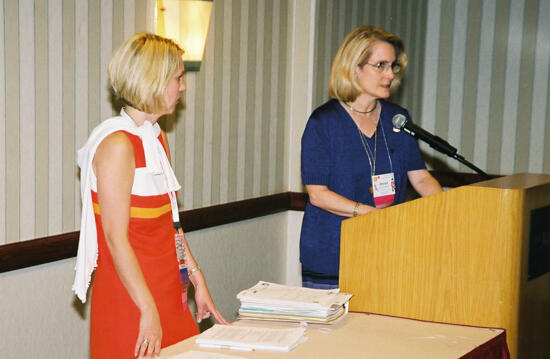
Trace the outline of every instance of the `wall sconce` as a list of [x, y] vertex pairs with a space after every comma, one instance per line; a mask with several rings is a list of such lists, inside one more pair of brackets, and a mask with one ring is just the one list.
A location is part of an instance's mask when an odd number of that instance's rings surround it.
[[157, 0], [155, 21], [156, 33], [162, 36], [175, 40], [182, 48], [185, 52], [183, 56], [184, 65], [186, 71], [198, 71], [202, 62], [208, 29], [213, 5], [213, 0]]

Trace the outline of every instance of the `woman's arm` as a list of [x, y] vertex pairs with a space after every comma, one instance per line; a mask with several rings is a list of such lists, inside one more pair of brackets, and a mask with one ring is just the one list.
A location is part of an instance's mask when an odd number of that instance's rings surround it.
[[376, 208], [368, 205], [353, 201], [334, 192], [328, 189], [328, 187], [324, 185], [305, 185], [306, 189], [308, 193], [311, 204], [332, 213], [340, 216], [351, 217], [353, 216], [355, 211], [357, 215], [362, 215], [370, 212], [376, 210]]
[[[209, 318], [211, 313], [219, 324], [229, 324], [219, 312], [214, 304], [210, 294], [203, 274], [196, 262], [191, 252], [183, 231], [182, 231], [180, 227], [179, 232], [184, 236], [182, 241], [185, 253], [185, 260], [190, 279], [195, 289], [195, 299], [197, 307], [196, 319], [199, 323], [204, 319]], [[161, 134], [167, 153], [168, 160], [171, 161], [170, 154], [170, 149], [165, 132], [161, 130]]]
[[[219, 312], [214, 303], [209, 292], [204, 276], [200, 268], [197, 264], [190, 250], [189, 246], [185, 237], [182, 240], [185, 253], [185, 260], [190, 280], [195, 288], [195, 300], [197, 307], [196, 319], [199, 323], [204, 319], [209, 318], [211, 313], [219, 324], [229, 324], [223, 316]], [[179, 232], [183, 235], [183, 231]]]
[[408, 171], [408, 178], [411, 184], [416, 191], [422, 196], [428, 196], [437, 193], [442, 192], [442, 188], [435, 178], [425, 169]]
[[[101, 219], [107, 245], [111, 254], [119, 278], [140, 312], [140, 322], [139, 332], [135, 347], [135, 355], [141, 358], [160, 354], [162, 333], [159, 315], [152, 295], [146, 283], [142, 272], [128, 238], [128, 229], [130, 214], [130, 200], [135, 168], [133, 149], [131, 143], [125, 134], [118, 132], [107, 137], [99, 146], [93, 159], [93, 168], [97, 178], [98, 199], [101, 215]], [[143, 343], [146, 338], [149, 343]]]

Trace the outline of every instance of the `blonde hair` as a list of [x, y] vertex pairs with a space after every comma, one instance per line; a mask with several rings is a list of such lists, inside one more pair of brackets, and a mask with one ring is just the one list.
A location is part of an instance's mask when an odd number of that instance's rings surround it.
[[160, 113], [166, 107], [164, 96], [165, 89], [170, 79], [179, 68], [181, 57], [184, 51], [172, 40], [150, 33], [138, 33], [128, 39], [114, 52], [107, 68], [108, 77], [115, 96], [124, 104], [146, 113]]
[[401, 69], [396, 75], [391, 85], [391, 91], [395, 90], [399, 85], [402, 77], [405, 71], [408, 59], [404, 50], [404, 46], [399, 37], [380, 28], [372, 26], [359, 26], [346, 36], [337, 53], [333, 62], [330, 78], [329, 89], [329, 96], [340, 100], [344, 102], [353, 102], [363, 91], [357, 81], [355, 74], [356, 68], [364, 66], [372, 54], [374, 42], [383, 41], [389, 43], [394, 47], [396, 58], [396, 63], [400, 65]]

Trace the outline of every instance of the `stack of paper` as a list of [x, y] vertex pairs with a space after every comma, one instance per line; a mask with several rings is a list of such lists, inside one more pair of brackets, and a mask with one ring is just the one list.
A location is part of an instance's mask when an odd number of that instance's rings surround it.
[[246, 318], [297, 321], [302, 321], [316, 323], [330, 323], [346, 314], [351, 294], [340, 293], [338, 289], [327, 290], [296, 287], [283, 285], [260, 281], [254, 286], [239, 293], [237, 297], [241, 302], [241, 306], [239, 310], [239, 317]]
[[242, 350], [244, 351], [256, 349], [260, 350], [289, 351], [300, 343], [305, 340], [305, 327], [300, 327], [277, 329], [257, 327], [222, 325], [217, 324], [211, 328], [200, 334], [196, 339], [196, 343], [205, 348]]

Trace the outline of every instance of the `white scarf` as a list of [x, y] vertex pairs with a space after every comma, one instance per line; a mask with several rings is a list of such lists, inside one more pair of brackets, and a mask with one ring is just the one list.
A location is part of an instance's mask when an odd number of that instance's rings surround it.
[[78, 152], [78, 164], [81, 169], [81, 188], [82, 212], [79, 242], [75, 270], [75, 277], [72, 289], [83, 303], [86, 301], [86, 294], [91, 280], [91, 276], [97, 265], [98, 247], [96, 226], [91, 194], [91, 181], [94, 177], [92, 162], [98, 146], [108, 135], [121, 130], [131, 133], [140, 137], [142, 141], [146, 163], [146, 167], [153, 175], [164, 175], [168, 191], [176, 191], [181, 188], [171, 167], [163, 147], [158, 138], [160, 128], [157, 123], [153, 124], [146, 120], [140, 127], [121, 109], [121, 116], [116, 117], [105, 120], [93, 130], [87, 142]]

